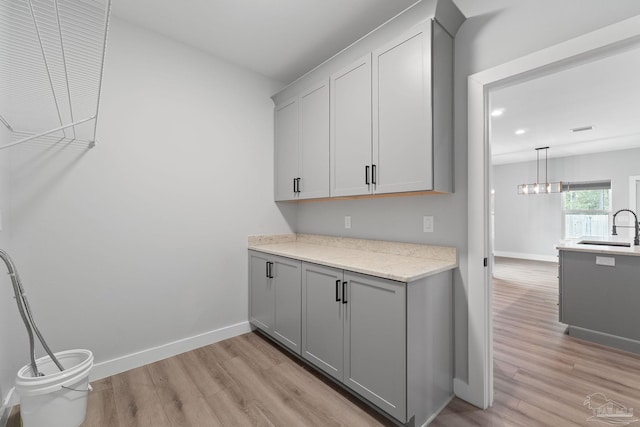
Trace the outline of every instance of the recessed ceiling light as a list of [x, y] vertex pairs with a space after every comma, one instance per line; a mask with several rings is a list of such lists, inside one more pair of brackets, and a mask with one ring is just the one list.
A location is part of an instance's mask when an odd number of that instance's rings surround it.
[[595, 127], [591, 126], [582, 126], [584, 127], [579, 127], [570, 129], [571, 132], [573, 133], [578, 132], [594, 130], [592, 129]]
[[515, 131], [515, 135], [522, 135], [526, 133], [526, 130], [524, 129], [519, 129]]
[[491, 112], [491, 116], [494, 117], [499, 117], [503, 115], [506, 110], [503, 108], [499, 108], [497, 109], [496, 109]]

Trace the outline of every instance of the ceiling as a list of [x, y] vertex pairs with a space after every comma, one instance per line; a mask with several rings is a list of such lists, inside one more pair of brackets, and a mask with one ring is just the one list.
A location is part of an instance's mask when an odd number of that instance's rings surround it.
[[[359, 38], [414, 4], [416, 0], [113, 0], [112, 11], [114, 16], [159, 33], [285, 84], [292, 82]], [[549, 158], [593, 152], [616, 150], [635, 147], [640, 133], [640, 78], [640, 49], [515, 85], [491, 92], [491, 103], [494, 108], [505, 108], [503, 116], [491, 119], [491, 141], [494, 164], [511, 163], [535, 159], [535, 147], [550, 146]], [[465, 16], [470, 17], [509, 7], [512, 0], [454, 0]], [[569, 128], [594, 125], [594, 130], [571, 134]], [[518, 137], [513, 133], [522, 128], [528, 131]]]
[[355, 41], [418, 1], [416, 0], [190, 0], [113, 0], [112, 7], [113, 15], [145, 28], [162, 34], [212, 54], [225, 60], [286, 84], [301, 76]]
[[[640, 147], [640, 63], [640, 48], [636, 48], [508, 87], [491, 91], [490, 96], [491, 111], [504, 110], [500, 117], [491, 117], [490, 138], [494, 164], [503, 164], [536, 159], [535, 147], [549, 146], [548, 154], [549, 158], [618, 150]], [[590, 127], [594, 129], [576, 132], [569, 129]], [[516, 130], [525, 130], [524, 134], [516, 135]]]

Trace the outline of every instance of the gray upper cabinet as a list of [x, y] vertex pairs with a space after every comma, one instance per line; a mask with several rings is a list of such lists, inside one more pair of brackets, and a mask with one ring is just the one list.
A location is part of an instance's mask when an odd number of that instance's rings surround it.
[[305, 199], [329, 197], [329, 143], [330, 129], [329, 106], [329, 79], [311, 87], [300, 96], [300, 155], [299, 159], [300, 169], [300, 180], [298, 186], [298, 199]]
[[298, 166], [299, 158], [298, 143], [299, 139], [298, 116], [298, 98], [292, 98], [275, 107], [275, 200], [293, 200], [296, 194], [296, 179], [298, 178], [299, 170]]
[[275, 200], [280, 201], [329, 197], [329, 86], [328, 79], [307, 89], [298, 96], [291, 98], [276, 106], [275, 113], [275, 126], [276, 130], [275, 139]]
[[331, 196], [344, 196], [425, 191], [450, 192], [452, 170], [451, 155], [438, 152], [440, 164], [434, 165], [434, 149], [452, 151], [452, 131], [437, 134], [449, 138], [435, 146], [433, 123], [435, 108], [440, 112], [440, 126], [452, 126], [452, 120], [443, 115], [441, 109], [448, 108], [448, 116], [452, 115], [451, 102], [441, 97], [433, 98], [432, 85], [441, 84], [452, 98], [452, 76], [444, 76], [440, 70], [447, 69], [452, 73], [452, 45], [449, 53], [440, 45], [438, 60], [451, 64], [439, 67], [437, 73], [433, 71], [432, 56], [436, 43], [447, 43], [440, 33], [438, 39], [432, 38], [432, 26], [438, 26], [434, 21], [426, 21], [331, 76]]
[[[281, 106], [294, 97], [297, 101], [301, 116], [298, 124], [301, 143], [297, 162], [304, 167], [294, 175], [279, 179], [285, 169], [276, 164], [278, 180], [286, 191], [276, 195], [276, 200], [295, 200], [305, 198], [346, 197], [406, 193], [453, 193], [453, 110], [454, 36], [465, 18], [450, 0], [426, 0], [356, 42], [273, 96], [276, 105]], [[324, 79], [329, 81], [329, 94], [308, 90], [310, 83]], [[276, 152], [287, 143], [287, 134], [276, 131]], [[325, 150], [326, 121], [320, 110], [330, 116], [328, 128], [329, 140], [328, 164]], [[308, 178], [305, 170], [311, 157], [314, 170]], [[280, 127], [281, 110], [276, 107], [276, 128]], [[329, 176], [329, 192], [325, 191], [326, 178], [315, 182], [315, 178]], [[303, 95], [309, 93], [309, 106], [304, 106]], [[329, 111], [319, 108], [328, 99]], [[307, 114], [313, 118], [307, 128]], [[314, 157], [305, 156], [310, 149]], [[283, 158], [277, 154], [277, 162]]]
[[430, 22], [420, 25], [401, 37], [392, 41], [373, 52], [373, 163], [375, 184], [372, 189], [374, 193], [390, 193], [414, 191], [433, 190], [433, 162], [431, 88], [431, 35]]
[[369, 194], [372, 190], [371, 178], [372, 152], [372, 128], [371, 105], [372, 94], [371, 79], [371, 55], [368, 54], [331, 76], [331, 178], [331, 196], [348, 196]]
[[251, 323], [268, 334], [295, 353], [300, 354], [301, 334], [301, 261], [249, 251], [249, 280], [250, 294], [249, 315]]
[[354, 273], [345, 272], [344, 281], [346, 302], [344, 301], [345, 308], [344, 384], [366, 398], [395, 418], [404, 421], [407, 415], [406, 408], [407, 373], [406, 368], [406, 283], [397, 282]]

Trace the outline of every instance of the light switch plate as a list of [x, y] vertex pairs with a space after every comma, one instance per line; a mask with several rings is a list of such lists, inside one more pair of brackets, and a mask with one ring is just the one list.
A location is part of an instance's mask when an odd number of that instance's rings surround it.
[[596, 263], [597, 265], [610, 266], [615, 266], [615, 258], [613, 257], [608, 257], [596, 256]]
[[351, 216], [345, 216], [344, 219], [344, 225], [345, 229], [350, 229], [351, 227]]
[[434, 230], [434, 220], [433, 216], [423, 216], [423, 232], [433, 232]]

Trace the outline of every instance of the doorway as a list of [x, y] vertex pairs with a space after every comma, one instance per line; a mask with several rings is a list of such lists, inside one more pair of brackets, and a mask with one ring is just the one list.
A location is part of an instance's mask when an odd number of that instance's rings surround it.
[[640, 37], [640, 17], [634, 17], [619, 23], [469, 77], [468, 96], [469, 103], [468, 134], [469, 181], [468, 186], [468, 241], [469, 277], [467, 285], [469, 312], [469, 375], [467, 387], [458, 386], [456, 393], [477, 406], [487, 408], [493, 401], [493, 342], [491, 265], [486, 260], [491, 256], [490, 195], [492, 176], [491, 172], [490, 117], [489, 93], [493, 89], [503, 87], [571, 67], [631, 48], [637, 48]]

